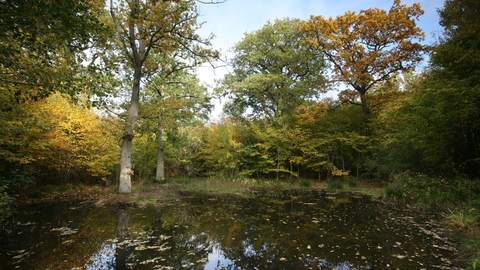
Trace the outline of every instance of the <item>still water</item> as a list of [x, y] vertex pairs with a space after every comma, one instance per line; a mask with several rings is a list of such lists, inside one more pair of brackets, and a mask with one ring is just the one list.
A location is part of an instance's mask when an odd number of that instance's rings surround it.
[[63, 203], [34, 205], [23, 209], [2, 224], [0, 231], [0, 269], [209, 269], [328, 269], [333, 270], [372, 269], [455, 269], [451, 262], [456, 254], [454, 249], [432, 217], [424, 216], [373, 200], [368, 196], [348, 193], [289, 191], [287, 192], [259, 193], [246, 195], [211, 195], [188, 193], [177, 202], [163, 206], [132, 209], [96, 208], [86, 204], [69, 204]]

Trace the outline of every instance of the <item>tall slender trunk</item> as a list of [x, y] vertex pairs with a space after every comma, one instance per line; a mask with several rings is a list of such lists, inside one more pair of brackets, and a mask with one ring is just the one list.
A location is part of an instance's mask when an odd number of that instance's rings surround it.
[[133, 173], [131, 158], [132, 148], [132, 141], [134, 137], [134, 127], [139, 110], [140, 102], [139, 96], [140, 92], [141, 66], [140, 64], [138, 67], [135, 67], [134, 78], [132, 89], [132, 93], [128, 117], [125, 126], [123, 138], [120, 165], [119, 188], [119, 193], [131, 193], [131, 177]]
[[156, 177], [156, 181], [161, 183], [165, 182], [165, 178], [164, 157], [164, 148], [163, 135], [163, 131], [161, 127], [158, 129], [157, 136], [158, 143], [157, 156], [157, 160]]
[[[131, 193], [131, 177], [133, 174], [133, 170], [131, 161], [132, 145], [132, 141], [134, 137], [134, 129], [137, 116], [138, 116], [140, 104], [140, 86], [142, 75], [142, 69], [144, 61], [146, 57], [145, 52], [145, 43], [141, 40], [138, 44], [135, 35], [136, 29], [140, 30], [143, 26], [137, 21], [138, 17], [138, 8], [140, 3], [139, 0], [133, 0], [130, 9], [128, 28], [128, 36], [127, 36], [133, 58], [132, 58], [134, 69], [131, 100], [128, 114], [125, 125], [122, 146], [120, 165], [119, 188], [119, 193]], [[117, 23], [117, 19], [112, 9], [111, 13], [115, 23]], [[124, 43], [125, 49], [128, 53], [127, 45]], [[111, 5], [113, 4], [111, 0]]]

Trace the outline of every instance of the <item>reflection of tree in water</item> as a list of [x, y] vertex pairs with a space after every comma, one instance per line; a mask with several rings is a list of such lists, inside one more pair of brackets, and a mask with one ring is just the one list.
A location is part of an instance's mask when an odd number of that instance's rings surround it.
[[[130, 212], [129, 209], [119, 209], [118, 212], [117, 235], [118, 244], [119, 243], [123, 242], [128, 234], [128, 228], [130, 216]], [[116, 250], [116, 270], [123, 270], [127, 269], [126, 264], [127, 255], [127, 251], [126, 247], [119, 245], [117, 245]]]

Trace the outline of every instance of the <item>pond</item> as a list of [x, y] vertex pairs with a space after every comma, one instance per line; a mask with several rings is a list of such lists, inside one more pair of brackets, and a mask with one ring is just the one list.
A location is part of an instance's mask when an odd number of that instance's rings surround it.
[[197, 193], [188, 193], [177, 202], [162, 206], [130, 209], [96, 208], [88, 204], [72, 203], [39, 204], [20, 209], [17, 214], [3, 222], [0, 232], [0, 269], [207, 269], [332, 269], [339, 270], [362, 269], [456, 269], [451, 262], [455, 255], [455, 248], [445, 237], [446, 233], [436, 223], [433, 217], [425, 216], [375, 200], [365, 195], [349, 193], [330, 193], [322, 191], [285, 191], [242, 195], [209, 195]]

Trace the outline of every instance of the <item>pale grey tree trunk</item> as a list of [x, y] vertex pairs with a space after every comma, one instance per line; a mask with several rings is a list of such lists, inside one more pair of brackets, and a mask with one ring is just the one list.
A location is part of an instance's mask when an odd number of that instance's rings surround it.
[[120, 163], [119, 191], [119, 193], [131, 193], [131, 177], [134, 173], [132, 167], [131, 157], [132, 149], [132, 141], [134, 137], [134, 126], [139, 112], [140, 100], [139, 96], [140, 94], [140, 82], [142, 74], [141, 69], [142, 69], [141, 64], [137, 64], [135, 68], [134, 76], [134, 80], [132, 88], [132, 93], [128, 117], [126, 122], [125, 127], [122, 145], [122, 151]]
[[111, 9], [111, 14], [114, 21], [117, 26], [125, 36], [123, 37], [130, 42], [127, 42], [122, 41], [126, 54], [129, 54], [129, 48], [131, 52], [134, 69], [132, 91], [129, 110], [125, 125], [123, 138], [120, 164], [119, 187], [119, 193], [131, 193], [131, 176], [134, 174], [131, 161], [132, 145], [132, 141], [134, 137], [134, 129], [137, 116], [138, 116], [140, 104], [140, 86], [142, 75], [142, 68], [146, 57], [145, 50], [145, 43], [142, 39], [138, 43], [135, 36], [136, 30], [140, 31], [142, 27], [140, 23], [137, 19], [138, 15], [139, 0], [133, 0], [130, 10], [128, 25], [128, 31], [125, 30], [117, 18], [113, 9], [113, 3], [112, 0], [110, 1]]
[[157, 162], [156, 177], [156, 181], [162, 183], [166, 182], [165, 181], [165, 177], [164, 156], [164, 150], [163, 131], [161, 127], [158, 129], [157, 136], [158, 143], [157, 156]]

